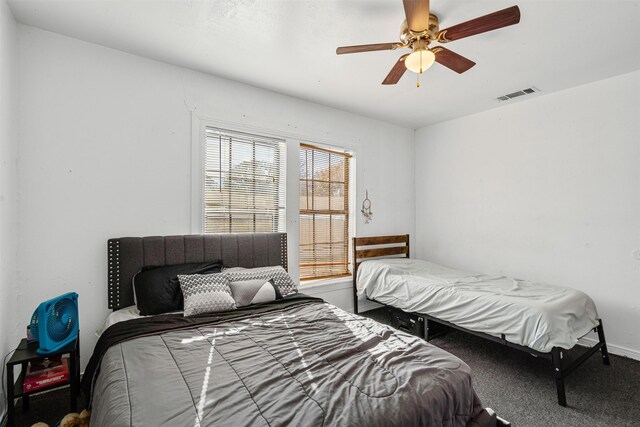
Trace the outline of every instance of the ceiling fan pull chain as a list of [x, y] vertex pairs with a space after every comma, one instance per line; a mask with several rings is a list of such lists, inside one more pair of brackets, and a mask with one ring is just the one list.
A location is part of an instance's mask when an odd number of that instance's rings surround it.
[[419, 88], [420, 86], [420, 76], [423, 72], [422, 65], [422, 50], [420, 50], [420, 72], [416, 74], [417, 78], [416, 87]]

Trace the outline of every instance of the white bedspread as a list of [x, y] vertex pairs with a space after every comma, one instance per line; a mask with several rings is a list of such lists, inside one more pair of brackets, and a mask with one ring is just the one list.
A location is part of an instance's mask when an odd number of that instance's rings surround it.
[[358, 269], [357, 282], [358, 295], [365, 293], [370, 298], [406, 311], [428, 314], [467, 329], [499, 337], [503, 334], [508, 341], [542, 352], [549, 352], [555, 346], [571, 349], [578, 340], [598, 324], [598, 314], [593, 300], [583, 292], [569, 288], [505, 277], [470, 273], [451, 269], [431, 262], [412, 259], [383, 259], [364, 261]]

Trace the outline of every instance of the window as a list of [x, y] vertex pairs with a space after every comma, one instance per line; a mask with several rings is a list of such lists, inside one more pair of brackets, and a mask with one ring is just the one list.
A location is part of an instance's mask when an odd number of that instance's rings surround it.
[[302, 280], [325, 278], [349, 275], [349, 165], [351, 156], [347, 153], [301, 144], [300, 149], [300, 276]]
[[209, 127], [205, 131], [204, 215], [204, 233], [244, 232], [272, 232], [285, 230], [285, 166], [284, 162], [285, 144], [284, 140]]

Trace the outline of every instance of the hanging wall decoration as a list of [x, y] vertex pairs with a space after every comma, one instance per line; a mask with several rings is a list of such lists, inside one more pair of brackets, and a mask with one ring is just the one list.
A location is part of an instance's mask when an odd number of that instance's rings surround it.
[[373, 213], [371, 209], [371, 202], [368, 197], [368, 190], [366, 190], [366, 195], [362, 205], [361, 213], [365, 219], [365, 224], [367, 224], [372, 220], [373, 214]]

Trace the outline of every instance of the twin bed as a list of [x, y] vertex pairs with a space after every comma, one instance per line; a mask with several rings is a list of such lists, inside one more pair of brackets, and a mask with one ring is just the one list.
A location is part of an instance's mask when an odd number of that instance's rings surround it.
[[[95, 426], [173, 425], [328, 425], [494, 426], [502, 424], [493, 413], [483, 408], [473, 388], [469, 367], [460, 359], [411, 335], [346, 312], [321, 300], [295, 293], [274, 301], [248, 305], [232, 310], [187, 316], [177, 313], [143, 316], [117, 321], [102, 332], [82, 380], [82, 390], [92, 409], [91, 422]], [[133, 277], [143, 268], [218, 260], [226, 267], [252, 268], [278, 265], [287, 268], [287, 234], [275, 233], [242, 234], [109, 239], [109, 308], [120, 310], [134, 305]]]
[[[355, 312], [358, 312], [358, 296], [364, 294], [369, 299], [412, 314], [423, 327], [422, 336], [429, 341], [434, 324], [441, 324], [552, 360], [557, 390], [558, 404], [566, 406], [564, 378], [593, 354], [600, 350], [604, 363], [608, 366], [609, 360], [603, 327], [594, 303], [586, 294], [573, 289], [499, 276], [472, 273], [451, 269], [434, 263], [409, 258], [409, 235], [354, 238], [354, 278], [353, 287]], [[580, 357], [568, 365], [564, 360], [564, 350], [573, 348], [581, 337], [593, 330], [598, 334], [598, 343], [584, 352]]]

